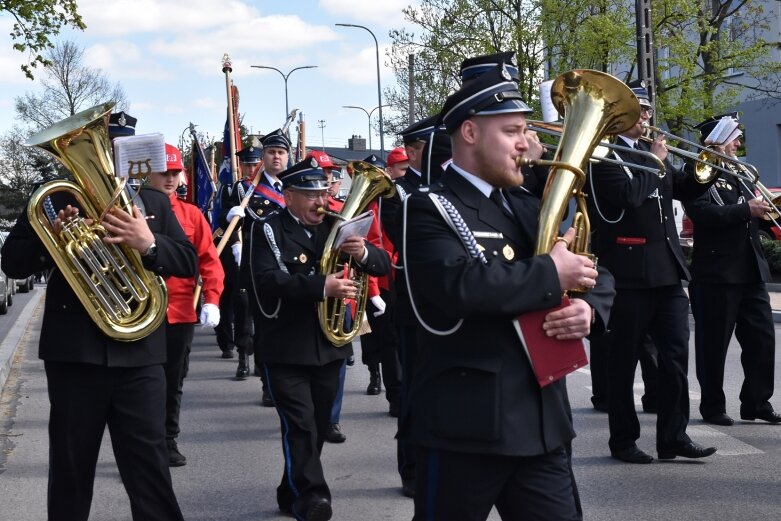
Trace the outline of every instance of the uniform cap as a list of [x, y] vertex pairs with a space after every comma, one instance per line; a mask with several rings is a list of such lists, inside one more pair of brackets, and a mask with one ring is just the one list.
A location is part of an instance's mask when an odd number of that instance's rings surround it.
[[280, 128], [266, 135], [261, 139], [261, 141], [263, 148], [276, 147], [286, 149], [289, 153], [291, 145], [290, 141]]
[[646, 84], [644, 80], [633, 80], [627, 83], [627, 85], [630, 88], [637, 98], [639, 102], [642, 107], [652, 107], [648, 90], [646, 88]]
[[386, 162], [381, 159], [377, 156], [373, 154], [363, 160], [363, 161], [379, 168], [384, 169], [386, 166]]
[[262, 149], [251, 146], [241, 150], [236, 154], [238, 157], [240, 162], [244, 164], [256, 164], [261, 161]]
[[127, 136], [131, 136], [135, 135], [135, 127], [138, 120], [122, 111], [116, 113], [112, 113], [109, 117], [108, 130], [109, 138], [112, 139], [116, 137]]
[[428, 140], [436, 127], [436, 123], [439, 116], [440, 115], [436, 114], [420, 120], [413, 123], [399, 133], [402, 137], [404, 145], [409, 145], [419, 141], [424, 142]]
[[461, 63], [460, 70], [460, 74], [462, 83], [467, 82], [476, 78], [502, 63], [506, 65], [507, 70], [512, 78], [516, 82], [520, 80], [518, 69], [515, 65], [512, 60], [515, 53], [511, 51], [507, 52], [501, 52], [473, 57], [466, 59]]
[[284, 189], [291, 188], [302, 190], [324, 190], [329, 187], [325, 173], [314, 158], [309, 158], [295, 164], [277, 175], [282, 184]]

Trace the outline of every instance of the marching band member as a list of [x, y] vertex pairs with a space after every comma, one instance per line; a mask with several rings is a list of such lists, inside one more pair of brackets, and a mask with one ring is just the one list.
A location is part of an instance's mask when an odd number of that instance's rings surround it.
[[[133, 520], [152, 519], [178, 521], [183, 519], [171, 482], [165, 432], [166, 385], [163, 364], [166, 358], [165, 328], [161, 327], [144, 338], [128, 342], [114, 340], [103, 333], [90, 317], [30, 224], [27, 212], [23, 210], [2, 248], [2, 270], [11, 277], [23, 279], [38, 271], [53, 270], [48, 282], [38, 355], [44, 362], [50, 403], [49, 442], [48, 520], [53, 521], [88, 521], [98, 458], [104, 430], [108, 426], [115, 458], [130, 502]], [[103, 241], [123, 244], [139, 253], [145, 269], [162, 276], [193, 277], [197, 270], [197, 255], [171, 209], [168, 197], [153, 188], [142, 187], [139, 193], [145, 213], [135, 206], [132, 215], [116, 207], [101, 222], [110, 235]], [[62, 223], [80, 213], [74, 199], [60, 191], [51, 197], [57, 216], [54, 226], [57, 234], [62, 230]]]
[[[337, 349], [328, 340], [320, 327], [315, 304], [326, 297], [356, 298], [356, 286], [352, 279], [318, 273], [318, 267], [333, 221], [316, 211], [326, 203], [328, 185], [323, 171], [313, 159], [301, 162], [280, 173], [286, 208], [253, 230], [251, 274], [259, 291], [261, 319], [257, 334], [256, 355], [262, 365], [269, 391], [279, 413], [285, 461], [282, 479], [277, 491], [277, 500], [281, 511], [292, 514], [298, 519], [323, 521], [331, 518], [331, 492], [324, 478], [320, 455], [329, 427], [331, 410], [338, 389], [340, 368], [353, 351], [349, 344]], [[380, 275], [388, 272], [390, 265], [387, 254], [359, 237], [350, 237], [340, 248], [342, 253], [352, 256], [367, 273]]]
[[[172, 276], [165, 278], [168, 292], [168, 306], [166, 320], [166, 334], [167, 356], [165, 365], [166, 383], [166, 437], [169, 465], [174, 467], [186, 465], [186, 457], [179, 451], [176, 439], [180, 431], [179, 424], [183, 382], [188, 372], [189, 357], [194, 331], [194, 325], [197, 320], [193, 300], [196, 283], [196, 277], [186, 278]], [[165, 144], [167, 171], [149, 173], [148, 184], [168, 196], [172, 209], [189, 240], [195, 247], [198, 258], [198, 272], [203, 282], [203, 293], [204, 303], [201, 309], [200, 320], [203, 327], [216, 327], [220, 320], [219, 300], [223, 289], [224, 273], [211, 237], [210, 226], [197, 206], [177, 198], [177, 189], [181, 182], [184, 168], [180, 151], [174, 146]]]
[[[661, 179], [657, 173], [601, 162], [593, 165], [585, 188], [590, 191], [590, 218], [595, 227], [593, 247], [601, 265], [610, 270], [616, 281], [616, 295], [607, 335], [602, 340], [607, 344], [608, 362], [608, 411], [610, 435], [609, 446], [612, 457], [628, 463], [651, 463], [654, 459], [636, 445], [641, 433], [635, 408], [633, 387], [638, 357], [646, 335], [650, 334], [657, 348], [659, 359], [656, 446], [659, 459], [672, 459], [676, 457], [702, 458], [717, 452], [715, 447], [703, 447], [692, 441], [686, 433], [689, 418], [688, 371], [688, 301], [680, 280], [690, 278], [678, 239], [671, 199], [687, 200], [701, 195], [708, 187], [694, 181], [692, 174], [674, 169], [668, 160], [666, 175]], [[652, 152], [664, 161], [668, 153], [663, 136], [657, 137], [649, 148], [640, 139], [644, 131], [644, 125], [653, 115], [647, 91], [642, 86], [633, 89], [641, 105], [641, 114], [636, 124], [618, 137], [616, 144], [627, 148], [625, 152], [614, 152], [616, 157], [634, 164], [656, 168], [656, 163], [631, 151], [635, 148]]]
[[[605, 326], [612, 296], [611, 275], [596, 270], [588, 258], [568, 252], [564, 244], [556, 244], [550, 254], [533, 256], [539, 200], [519, 188], [524, 178], [514, 162], [527, 148], [525, 114], [532, 111], [524, 102], [504, 63], [500, 63], [448, 97], [441, 114], [452, 141], [453, 161], [440, 181], [409, 196], [402, 256], [418, 318], [422, 322], [408, 411], [402, 411], [401, 434], [420, 450], [416, 462], [415, 520], [486, 520], [494, 504], [502, 519], [579, 519], [566, 447], [574, 435], [564, 379], [540, 389], [511, 320], [523, 312], [556, 307], [565, 288], [600, 285], [584, 299], [572, 299], [572, 305], [547, 314], [544, 327], [550, 337], [578, 339]], [[575, 230], [568, 231], [563, 240], [571, 241]]]
[[[728, 427], [735, 422], [726, 412], [726, 401], [723, 384], [726, 354], [733, 331], [740, 345], [744, 380], [740, 395], [740, 418], [746, 420], [760, 419], [773, 424], [781, 423], [781, 414], [776, 413], [769, 401], [774, 391], [775, 340], [773, 318], [766, 284], [770, 279], [770, 271], [758, 236], [758, 222], [772, 207], [761, 197], [756, 197], [748, 183], [726, 173], [719, 173], [716, 181], [702, 197], [685, 203], [686, 212], [694, 225], [694, 240], [689, 293], [695, 324], [696, 373], [701, 390], [700, 412], [705, 422]], [[717, 150], [733, 158], [741, 142], [736, 113], [710, 118], [698, 126], [703, 143], [722, 118], [728, 118], [736, 130]], [[732, 168], [728, 163], [722, 162], [726, 168]]]

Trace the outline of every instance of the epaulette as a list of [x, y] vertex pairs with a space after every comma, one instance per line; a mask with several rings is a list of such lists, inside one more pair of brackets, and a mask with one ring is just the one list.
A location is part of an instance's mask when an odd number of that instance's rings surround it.
[[426, 193], [431, 192], [439, 192], [445, 189], [444, 185], [440, 182], [438, 181], [429, 185], [423, 186], [419, 188], [419, 191]]
[[423, 186], [419, 187], [418, 191], [422, 193], [428, 193], [430, 189], [430, 187], [428, 186]]

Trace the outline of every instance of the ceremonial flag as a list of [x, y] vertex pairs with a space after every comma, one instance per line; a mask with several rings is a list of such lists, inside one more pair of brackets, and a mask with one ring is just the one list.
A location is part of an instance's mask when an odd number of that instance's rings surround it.
[[[224, 189], [230, 189], [236, 179], [240, 179], [239, 172], [234, 173], [232, 170], [232, 160], [233, 154], [241, 150], [242, 146], [241, 139], [238, 116], [238, 109], [239, 95], [237, 87], [234, 84], [231, 88], [231, 97], [233, 104], [233, 121], [230, 121], [230, 111], [226, 109], [227, 113], [222, 146], [223, 154], [223, 158], [218, 177], [219, 193], [222, 193]], [[219, 227], [219, 217], [222, 211], [220, 197], [216, 197], [213, 203], [213, 213], [212, 229], [215, 230]], [[235, 136], [237, 150], [233, 151], [231, 145], [231, 125]]]
[[193, 140], [192, 161], [193, 161], [192, 170], [192, 175], [195, 188], [195, 202], [210, 223], [212, 222], [213, 218], [211, 214], [211, 205], [216, 188], [202, 148], [198, 140]]

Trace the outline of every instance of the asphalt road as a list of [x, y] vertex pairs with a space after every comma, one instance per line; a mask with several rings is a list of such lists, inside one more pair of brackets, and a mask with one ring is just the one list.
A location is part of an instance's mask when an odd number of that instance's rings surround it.
[[[781, 519], [781, 426], [739, 421], [732, 428], [703, 425], [697, 412], [698, 390], [693, 365], [690, 369], [692, 420], [688, 431], [695, 441], [720, 448], [714, 457], [697, 461], [680, 460], [636, 466], [616, 462], [607, 456], [607, 416], [591, 409], [588, 370], [582, 370], [569, 377], [569, 387], [578, 437], [574, 443], [575, 468], [587, 520], [744, 520]], [[273, 409], [260, 407], [260, 381], [255, 377], [242, 382], [234, 380], [236, 361], [221, 359], [211, 333], [198, 328], [188, 376], [185, 382], [179, 447], [189, 460], [186, 466], [172, 469], [174, 485], [186, 520], [288, 520], [276, 510], [275, 488], [282, 474], [282, 458], [278, 419]], [[340, 445], [326, 445], [323, 456], [326, 474], [333, 493], [334, 519], [350, 521], [403, 520], [412, 519], [412, 501], [401, 496], [395, 461], [395, 421], [387, 415], [387, 405], [382, 397], [364, 395], [369, 373], [359, 362], [348, 370], [342, 424], [348, 442]], [[30, 312], [31, 319], [0, 402], [0, 521], [45, 520], [48, 403], [42, 365], [37, 358], [36, 345], [42, 307]], [[129, 506], [112, 457], [110, 443], [106, 435], [98, 466], [91, 520], [130, 520]], [[729, 350], [726, 381], [729, 414], [738, 417], [738, 395], [743, 376], [739, 363], [739, 347]], [[642, 436], [638, 446], [654, 455], [654, 415], [641, 413]], [[773, 400], [781, 410], [781, 399]], [[638, 384], [637, 400], [642, 391]]]

